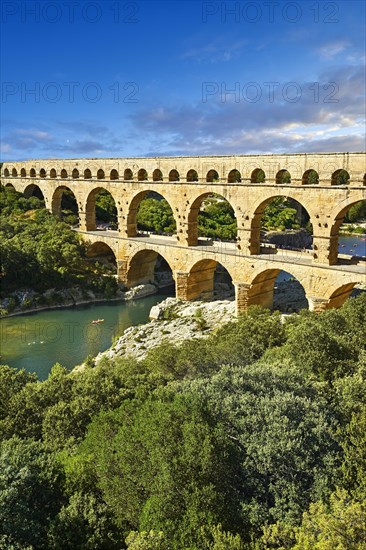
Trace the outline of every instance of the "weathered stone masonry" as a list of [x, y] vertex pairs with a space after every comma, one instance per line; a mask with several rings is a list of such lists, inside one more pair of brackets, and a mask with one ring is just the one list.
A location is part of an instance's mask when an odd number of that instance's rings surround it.
[[[16, 190], [30, 196], [37, 185], [43, 194], [47, 207], [56, 214], [60, 214], [62, 194], [66, 188], [73, 192], [78, 204], [81, 235], [91, 243], [104, 242], [112, 249], [116, 257], [120, 279], [128, 286], [151, 279], [157, 254], [161, 254], [171, 266], [176, 283], [177, 297], [189, 300], [213, 290], [213, 271], [218, 261], [228, 270], [235, 284], [237, 311], [241, 311], [251, 304], [270, 306], [273, 300], [273, 284], [281, 268], [293, 274], [303, 285], [311, 308], [316, 310], [341, 306], [356, 284], [366, 282], [366, 265], [358, 261], [340, 261], [338, 254], [338, 230], [350, 205], [366, 198], [366, 170], [365, 153], [327, 153], [319, 154], [220, 156], [216, 157], [172, 157], [148, 158], [37, 160], [24, 162], [5, 163], [2, 169], [2, 185], [13, 185]], [[312, 254], [287, 256], [286, 264], [281, 255], [271, 257], [265, 254], [260, 242], [260, 220], [265, 207], [273, 198], [278, 196], [294, 198], [308, 211], [314, 229]], [[237, 243], [227, 252], [210, 247], [198, 246], [198, 212], [203, 200], [213, 192], [224, 197], [233, 207], [238, 223]], [[155, 245], [147, 239], [138, 238], [136, 219], [139, 204], [148, 191], [156, 191], [166, 199], [172, 208], [177, 226], [177, 238]], [[118, 212], [118, 233], [95, 234], [95, 198], [100, 189], [107, 189], [114, 198]], [[346, 170], [350, 177], [346, 185], [335, 185], [338, 170]], [[306, 180], [310, 170], [315, 170], [319, 176], [319, 183], [310, 186]], [[291, 183], [279, 183], [281, 170], [287, 170], [291, 176]], [[265, 182], [254, 183], [257, 169], [265, 171]]]

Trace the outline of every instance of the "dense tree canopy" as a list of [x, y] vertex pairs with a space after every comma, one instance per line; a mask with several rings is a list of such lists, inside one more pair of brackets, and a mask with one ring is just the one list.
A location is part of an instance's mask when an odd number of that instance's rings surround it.
[[366, 461], [364, 456], [365, 434], [366, 344], [366, 295], [349, 300], [341, 309], [319, 314], [306, 312], [282, 322], [280, 316], [254, 306], [241, 318], [199, 341], [186, 341], [178, 347], [169, 342], [161, 344], [140, 361], [126, 357], [102, 360], [96, 367], [91, 360], [83, 371], [70, 373], [57, 363], [46, 381], [40, 382], [32, 375], [0, 367], [0, 549], [123, 549], [196, 550], [207, 549], [254, 550], [275, 549], [362, 550], [364, 542]]

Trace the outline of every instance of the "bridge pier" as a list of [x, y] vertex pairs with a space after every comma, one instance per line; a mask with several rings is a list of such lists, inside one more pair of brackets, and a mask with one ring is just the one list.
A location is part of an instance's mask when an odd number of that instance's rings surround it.
[[321, 297], [311, 296], [307, 296], [307, 298], [309, 306], [309, 310], [311, 311], [320, 312], [324, 311], [330, 307], [328, 298], [327, 300]]

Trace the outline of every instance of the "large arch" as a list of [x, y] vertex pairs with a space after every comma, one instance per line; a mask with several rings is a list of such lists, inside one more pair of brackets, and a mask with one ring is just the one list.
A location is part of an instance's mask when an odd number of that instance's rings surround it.
[[[78, 216], [78, 210], [77, 201], [75, 196], [72, 190], [66, 186], [62, 185], [57, 187], [54, 192], [52, 196], [51, 203], [51, 210], [53, 214], [61, 218], [62, 216], [63, 204], [63, 196], [66, 191], [71, 198], [72, 205], [69, 210], [73, 210], [75, 216]], [[75, 200], [73, 201], [71, 197]]]
[[127, 217], [127, 237], [135, 237], [138, 235], [137, 214], [142, 201], [146, 198], [149, 198], [149, 194], [153, 193], [154, 195], [158, 195], [167, 202], [170, 207], [175, 223], [176, 228], [177, 226], [177, 221], [175, 217], [173, 208], [167, 199], [162, 195], [152, 190], [143, 190], [145, 191], [138, 192], [132, 199], [129, 205]]
[[351, 283], [345, 284], [333, 291], [329, 298], [328, 304], [327, 305], [327, 309], [332, 308], [338, 308], [342, 306], [351, 295], [354, 288], [357, 284], [357, 282], [353, 282]]
[[93, 261], [97, 261], [105, 266], [106, 271], [111, 275], [117, 275], [117, 260], [116, 255], [114, 251], [109, 245], [101, 241], [97, 241], [93, 243], [88, 245], [86, 251], [86, 257]]
[[[118, 230], [118, 223], [117, 202], [112, 193], [103, 187], [95, 187], [89, 194], [86, 200], [85, 210], [86, 216], [86, 231], [93, 231], [97, 229], [97, 205], [96, 203], [98, 195], [102, 192], [103, 194], [107, 195], [112, 198], [114, 203], [114, 207], [110, 212], [106, 210], [106, 216], [108, 217], [112, 216], [114, 219], [110, 222], [106, 220], [98, 220], [104, 222], [104, 227], [113, 225], [115, 226], [111, 228]], [[110, 207], [106, 203], [106, 207]]]
[[[131, 287], [143, 284], [153, 284], [159, 287], [162, 286], [173, 285], [174, 283], [172, 267], [166, 258], [165, 258], [156, 251], [148, 249], [144, 249], [139, 251], [130, 258], [128, 262], [126, 277], [126, 286]], [[163, 272], [163, 268], [171, 274], [170, 280], [159, 275]]]
[[[278, 309], [283, 312], [293, 312], [310, 306], [307, 298], [305, 289], [301, 283], [291, 274], [280, 269], [276, 268], [274, 269], [266, 269], [255, 276], [248, 289], [247, 300], [247, 305], [259, 305], [266, 308], [273, 309]], [[277, 290], [277, 300], [275, 294], [275, 290]]]
[[[276, 199], [289, 199], [295, 202], [298, 212], [298, 217], [305, 213], [307, 221], [310, 227], [312, 222], [310, 214], [303, 204], [293, 197], [292, 196], [272, 195], [261, 202], [256, 208], [251, 221], [250, 240], [250, 253], [254, 255], [259, 255], [261, 252], [261, 241], [262, 219], [267, 207]], [[287, 248], [292, 249], [296, 247], [291, 246], [281, 245], [281, 248]], [[309, 240], [309, 244], [306, 246], [308, 248], [311, 244]], [[300, 248], [305, 248], [302, 245]]]
[[[209, 198], [213, 198], [212, 192], [207, 192], [198, 196], [193, 202], [189, 210], [188, 215], [188, 246], [194, 246], [198, 244], [199, 235], [198, 218], [200, 211], [202, 205], [205, 200]], [[237, 219], [235, 209], [230, 203], [230, 202], [221, 195], [215, 195], [219, 201], [225, 201], [232, 209], [234, 213], [234, 218]], [[237, 235], [237, 229], [235, 232], [235, 239]], [[222, 239], [225, 240], [225, 238]]]
[[6, 192], [7, 191], [12, 192], [16, 192], [16, 190], [13, 184], [9, 182], [7, 183], [3, 186]]
[[228, 277], [224, 284], [232, 287], [232, 294], [234, 294], [234, 289], [231, 275], [227, 269], [220, 263], [212, 259], [203, 259], [195, 263], [190, 269], [187, 279], [186, 300], [205, 299], [210, 300], [214, 299], [215, 287], [220, 298], [222, 289], [217, 289], [217, 285], [222, 285], [221, 279], [224, 272]]
[[344, 221], [347, 213], [348, 213], [352, 206], [356, 205], [360, 203], [365, 204], [366, 201], [361, 199], [362, 200], [351, 202], [347, 204], [334, 216], [330, 232], [329, 257], [330, 264], [335, 264], [338, 262], [339, 244], [340, 228]]
[[30, 184], [24, 189], [23, 193], [26, 198], [29, 198], [33, 196], [38, 198], [41, 200], [45, 200], [44, 194], [39, 186], [35, 184]]

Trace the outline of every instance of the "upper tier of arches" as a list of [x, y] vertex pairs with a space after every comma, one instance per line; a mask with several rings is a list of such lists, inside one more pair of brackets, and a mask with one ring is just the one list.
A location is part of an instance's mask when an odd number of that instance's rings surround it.
[[260, 166], [254, 167], [244, 173], [235, 167], [221, 172], [214, 168], [200, 170], [193, 168], [183, 171], [174, 168], [165, 172], [160, 168], [156, 168], [150, 171], [144, 168], [135, 169], [129, 168], [119, 171], [115, 168], [106, 170], [102, 168], [64, 168], [60, 169], [52, 168], [47, 169], [43, 167], [38, 169], [24, 166], [20, 168], [12, 168], [4, 167], [3, 176], [11, 178], [68, 179], [75, 179], [129, 182], [133, 181], [144, 182], [174, 182], [223, 184], [224, 183], [261, 185], [265, 184], [288, 185], [298, 185], [317, 186], [323, 183], [338, 186], [346, 186], [355, 181], [361, 185], [366, 185], [366, 173], [361, 177], [354, 178], [350, 172], [342, 168], [333, 167], [332, 171], [326, 173], [310, 168], [301, 173], [298, 167], [290, 166], [282, 168], [268, 175], [265, 168]]

